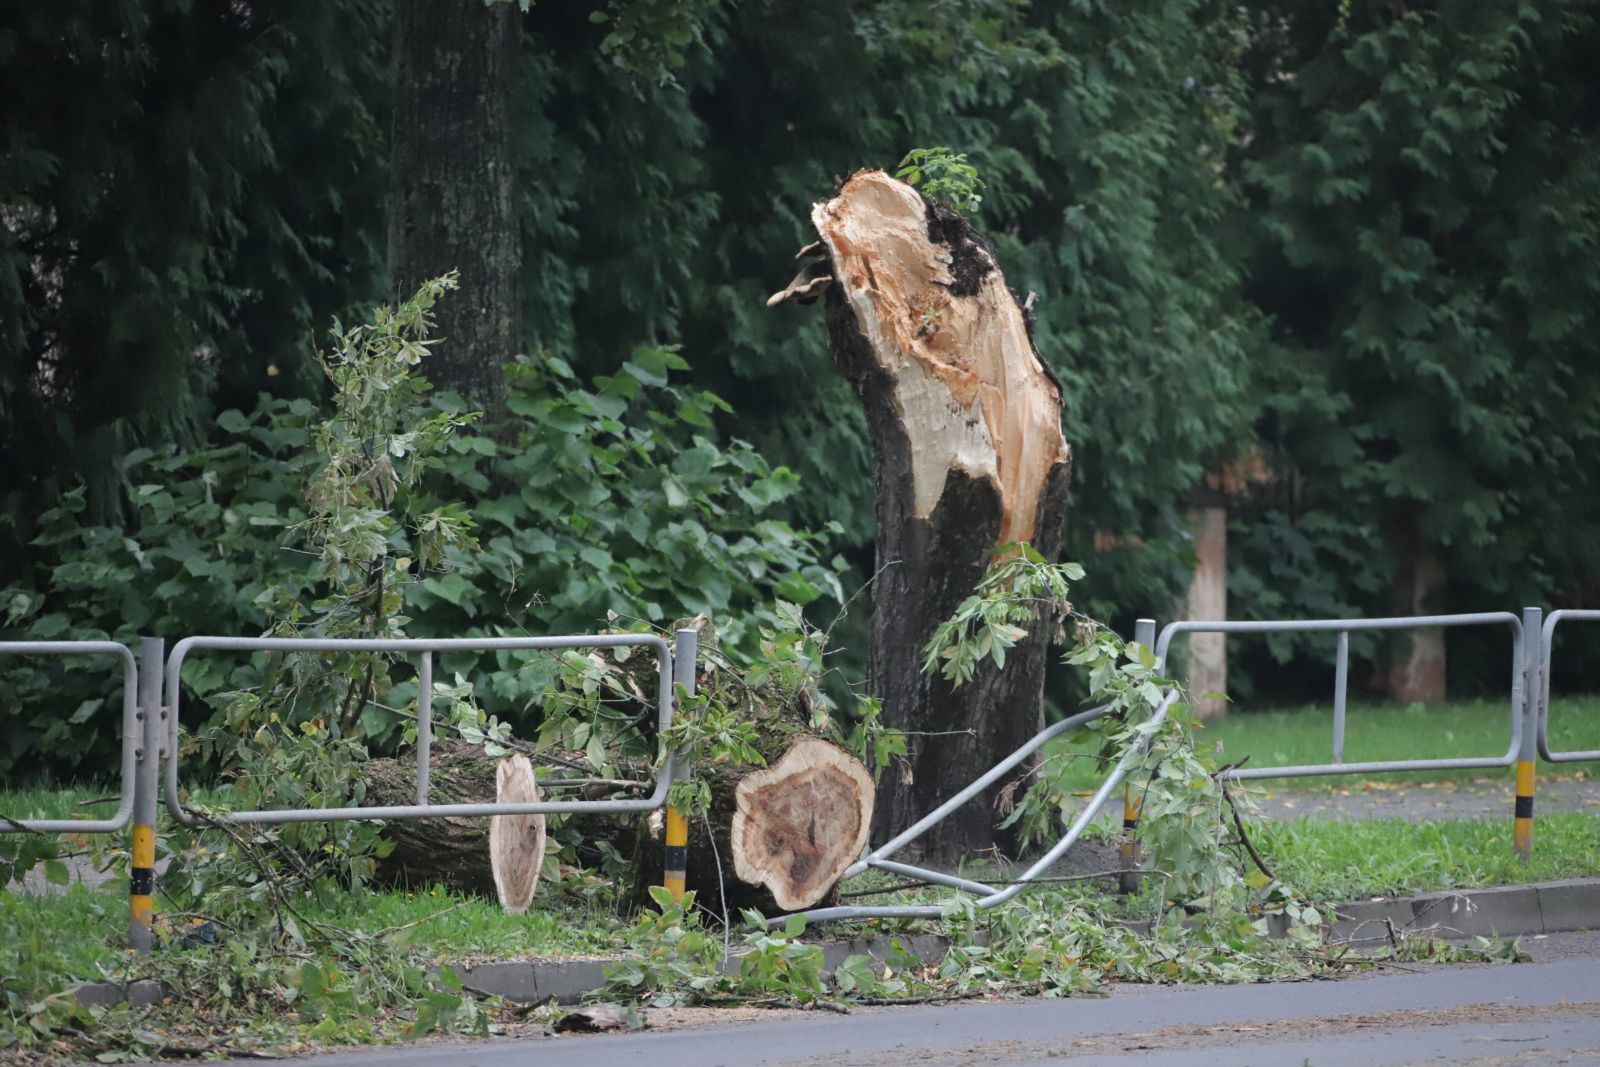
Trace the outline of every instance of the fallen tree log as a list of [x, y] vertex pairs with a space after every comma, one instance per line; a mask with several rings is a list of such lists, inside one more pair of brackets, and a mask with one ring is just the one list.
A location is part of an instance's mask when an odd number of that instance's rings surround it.
[[[843, 871], [858, 858], [868, 838], [874, 802], [874, 781], [864, 765], [839, 745], [807, 733], [768, 723], [757, 746], [767, 766], [709, 764], [696, 770], [710, 786], [711, 802], [705, 815], [691, 821], [688, 886], [710, 913], [734, 918], [747, 907], [769, 914], [812, 906], [830, 898]], [[496, 878], [496, 836], [488, 819], [447, 817], [388, 822], [384, 834], [395, 847], [379, 863], [377, 878], [385, 884], [439, 884], [458, 891], [508, 900]], [[660, 812], [647, 815], [581, 815], [569, 817], [567, 840], [577, 844], [580, 864], [599, 864], [603, 844], [623, 857], [632, 876], [617, 888], [618, 901], [626, 908], [647, 904], [649, 886], [661, 883], [663, 849]], [[501, 760], [485, 756], [480, 746], [441, 741], [434, 747], [429, 780], [434, 804], [494, 801]], [[369, 762], [368, 802], [378, 804], [410, 803], [415, 794], [415, 762], [402, 757]], [[538, 842], [500, 851], [499, 867], [536, 867], [543, 854], [542, 816], [497, 818], [541, 819]]]
[[743, 775], [734, 790], [735, 803], [728, 836], [735, 873], [744, 884], [763, 887], [778, 909], [789, 911], [813, 906], [832, 893], [843, 873], [861, 855], [869, 836], [875, 793], [874, 780], [860, 761], [837, 746], [812, 736], [798, 736], [775, 764]]
[[[480, 817], [450, 817], [388, 821], [383, 832], [394, 848], [378, 862], [376, 877], [381, 884], [438, 885], [476, 895], [499, 898], [511, 908], [524, 896], [531, 899], [545, 849], [546, 821], [544, 816], [509, 816], [496, 834], [491, 820]], [[430, 798], [433, 803], [489, 803], [538, 796], [531, 784], [532, 769], [523, 757], [487, 757], [481, 746], [446, 740], [435, 743], [430, 764]], [[410, 754], [397, 758], [377, 758], [366, 763], [367, 803], [384, 806], [413, 804], [416, 796], [415, 756]], [[500, 856], [501, 880], [516, 883], [510, 900], [498, 891], [495, 856]], [[504, 786], [504, 765], [517, 771]]]

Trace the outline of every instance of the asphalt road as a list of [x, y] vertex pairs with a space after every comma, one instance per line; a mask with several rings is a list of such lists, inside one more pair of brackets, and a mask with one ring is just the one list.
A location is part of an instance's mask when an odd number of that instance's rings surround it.
[[474, 1043], [446, 1042], [325, 1055], [293, 1061], [321, 1067], [810, 1067], [1002, 1067], [1067, 1061], [1159, 1067], [1394, 1067], [1441, 1064], [1490, 1065], [1600, 1064], [1600, 932], [1530, 940], [1535, 962], [1517, 965], [1425, 968], [1335, 981], [1225, 987], [1116, 987], [1104, 998], [1010, 1001], [857, 1010], [851, 1014], [781, 1012], [721, 1024], [707, 1011], [659, 1019], [662, 1028], [628, 1034], [531, 1036]]

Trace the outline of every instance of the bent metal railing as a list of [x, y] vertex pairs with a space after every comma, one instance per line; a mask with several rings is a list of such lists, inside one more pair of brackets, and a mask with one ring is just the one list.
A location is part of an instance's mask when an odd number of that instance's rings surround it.
[[[1143, 739], [1127, 751], [1056, 843], [1016, 878], [999, 887], [908, 864], [892, 862], [886, 858], [911, 843], [1054, 738], [1105, 715], [1111, 708], [1107, 705], [1074, 715], [1041, 731], [1005, 759], [897, 837], [846, 870], [845, 881], [873, 868], [956, 889], [976, 896], [975, 908], [989, 909], [1013, 899], [1046, 873], [1080, 838], [1142, 754], [1148, 739]], [[848, 905], [813, 909], [799, 913], [810, 922], [878, 918], [941, 918], [961, 908], [959, 900], [942, 903], [925, 905]], [[1149, 721], [1163, 722], [1180, 694], [1170, 690]], [[771, 927], [784, 924], [787, 915], [769, 920]]]
[[[1525, 856], [1531, 851], [1534, 741], [1547, 760], [1600, 759], [1600, 752], [1551, 754], [1546, 741], [1548, 709], [1548, 669], [1551, 630], [1560, 618], [1600, 620], [1600, 612], [1556, 612], [1544, 627], [1542, 646], [1530, 636], [1540, 632], [1541, 609], [1527, 608], [1521, 617], [1505, 612], [1367, 619], [1240, 621], [1183, 620], [1167, 624], [1156, 638], [1153, 620], [1138, 620], [1134, 641], [1152, 648], [1160, 665], [1165, 666], [1173, 639], [1184, 633], [1257, 634], [1291, 632], [1328, 632], [1337, 633], [1331, 763], [1272, 767], [1235, 767], [1222, 776], [1239, 780], [1516, 766], [1515, 837], [1517, 850]], [[1503, 753], [1463, 758], [1402, 759], [1348, 763], [1344, 759], [1350, 632], [1354, 632], [1506, 625], [1512, 636], [1507, 749]], [[888, 859], [1052, 740], [1107, 713], [1103, 706], [1070, 717], [1046, 729], [908, 829], [845, 871], [847, 880], [873, 868], [979, 896], [976, 907], [992, 907], [1021, 893], [1077, 841], [1086, 827], [1098, 815], [1141, 751], [1132, 748], [1082, 809], [1057, 844], [1004, 888]], [[927, 905], [829, 907], [801, 913], [810, 921], [889, 917], [929, 918], [947, 915], [960, 905], [951, 902]], [[1137, 831], [1137, 805], [1125, 796], [1124, 831], [1130, 839]], [[1164, 718], [1179, 694], [1170, 691], [1157, 716]], [[1137, 856], [1136, 850], [1124, 849], [1124, 859]], [[1124, 878], [1124, 890], [1136, 884]]]

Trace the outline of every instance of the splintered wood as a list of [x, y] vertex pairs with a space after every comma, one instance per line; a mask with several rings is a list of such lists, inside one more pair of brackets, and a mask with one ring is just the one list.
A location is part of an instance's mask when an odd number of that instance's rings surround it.
[[985, 262], [955, 266], [950, 248], [930, 237], [929, 210], [916, 190], [880, 171], [864, 171], [849, 179], [837, 197], [813, 207], [813, 223], [831, 258], [833, 273], [877, 362], [893, 378], [895, 403], [910, 442], [915, 516], [926, 519], [941, 499], [948, 473], [957, 469], [997, 484], [1003, 506], [998, 543], [1033, 540], [1044, 485], [1055, 466], [1069, 462], [1070, 452], [1061, 429], [1061, 393], [1035, 354], [1021, 310], [986, 247], [974, 244], [965, 251]]
[[765, 886], [780, 909], [804, 909], [823, 899], [862, 852], [869, 834], [874, 798], [874, 782], [863, 765], [838, 747], [814, 737], [797, 738], [775, 765], [744, 775], [737, 784], [731, 831], [731, 846], [736, 876], [746, 883]]

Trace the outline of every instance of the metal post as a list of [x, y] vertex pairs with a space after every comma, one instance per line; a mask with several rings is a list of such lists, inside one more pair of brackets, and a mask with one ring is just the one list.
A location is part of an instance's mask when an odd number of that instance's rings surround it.
[[416, 801], [418, 805], [429, 805], [430, 785], [432, 728], [431, 718], [433, 699], [433, 654], [426, 650], [421, 655], [418, 673]]
[[1519, 858], [1528, 859], [1532, 854], [1534, 825], [1535, 761], [1537, 757], [1538, 707], [1541, 686], [1542, 608], [1525, 606], [1522, 615], [1521, 707], [1522, 727], [1515, 777], [1514, 825], [1514, 845]]
[[1333, 746], [1332, 763], [1337, 764], [1343, 763], [1343, 759], [1346, 722], [1347, 689], [1349, 658], [1349, 631], [1341, 630], [1338, 635], [1337, 645], [1333, 727]]
[[[686, 818], [677, 808], [669, 803], [666, 812], [663, 884], [676, 901], [685, 893], [688, 850], [688, 830]], [[676, 634], [673, 662], [674, 688], [681, 687], [687, 696], [695, 693], [698, 631], [690, 629], [679, 629]], [[689, 780], [691, 771], [686, 753], [676, 753], [672, 776], [674, 781]], [[686, 709], [677, 708], [679, 714]]]
[[135, 753], [134, 801], [132, 824], [129, 900], [129, 946], [137, 952], [148, 953], [152, 945], [152, 931], [158, 770], [164, 727], [162, 711], [162, 690], [164, 643], [161, 639], [142, 638], [140, 643], [138, 723], [139, 730]]
[[[1123, 837], [1119, 852], [1120, 859], [1119, 892], [1126, 894], [1138, 893], [1141, 883], [1141, 876], [1138, 870], [1142, 857], [1137, 834], [1140, 815], [1140, 796], [1131, 782], [1124, 785]], [[1134, 638], [1136, 643], [1153, 650], [1156, 634], [1156, 624], [1155, 619], [1136, 619]]]

